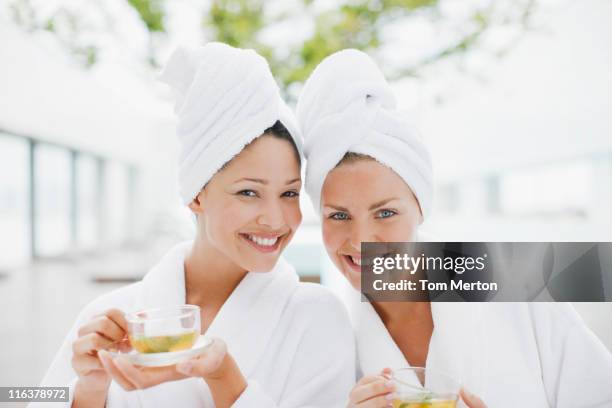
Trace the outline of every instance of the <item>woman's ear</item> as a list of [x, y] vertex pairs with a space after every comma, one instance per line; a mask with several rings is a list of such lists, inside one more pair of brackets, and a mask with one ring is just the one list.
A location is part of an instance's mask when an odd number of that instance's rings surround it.
[[200, 192], [189, 204], [188, 206], [191, 211], [195, 214], [201, 214], [203, 211], [203, 207], [200, 198]]

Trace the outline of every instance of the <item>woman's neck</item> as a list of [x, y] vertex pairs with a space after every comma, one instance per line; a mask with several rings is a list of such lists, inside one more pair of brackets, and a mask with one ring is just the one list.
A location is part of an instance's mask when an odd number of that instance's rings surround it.
[[205, 239], [198, 236], [184, 262], [186, 291], [186, 303], [212, 307], [219, 307], [223, 304], [246, 275], [247, 271], [232, 262]]
[[406, 323], [408, 324], [426, 321], [432, 321], [431, 306], [430, 302], [372, 302], [372, 305], [379, 316], [385, 325], [385, 326], [394, 325], [398, 323]]
[[431, 309], [431, 304], [427, 302], [384, 302], [372, 304], [388, 331], [391, 337], [396, 344], [410, 366], [417, 367], [426, 367], [430, 341], [434, 328], [434, 324]]

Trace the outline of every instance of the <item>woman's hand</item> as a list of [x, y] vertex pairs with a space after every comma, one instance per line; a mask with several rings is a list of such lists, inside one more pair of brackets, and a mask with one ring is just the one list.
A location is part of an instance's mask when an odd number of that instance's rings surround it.
[[191, 377], [201, 377], [206, 381], [215, 401], [216, 407], [231, 406], [244, 390], [247, 384], [237, 365], [227, 351], [225, 343], [219, 339], [213, 339], [212, 343], [208, 349], [196, 358], [175, 365], [160, 367], [142, 367], [131, 364], [125, 356], [112, 357], [107, 351], [100, 351], [99, 356], [105, 370], [121, 387], [128, 391], [148, 388], [166, 382], [179, 380]]
[[200, 377], [206, 380], [218, 379], [224, 376], [224, 363], [227, 359], [231, 358], [227, 351], [227, 347], [224, 341], [217, 338], [213, 338], [212, 343], [206, 350], [204, 353], [197, 357], [188, 361], [180, 363], [176, 365], [176, 371], [187, 376], [196, 377]]
[[225, 343], [215, 338], [209, 348], [202, 354], [195, 358], [177, 365], [173, 365], [158, 367], [146, 367], [133, 365], [126, 357], [121, 355], [114, 357], [107, 352], [102, 350], [98, 353], [99, 358], [106, 373], [123, 388], [129, 391], [137, 389], [145, 389], [165, 382], [174, 381], [197, 376], [204, 378], [216, 375], [219, 367], [223, 361], [227, 353]]
[[110, 355], [107, 351], [101, 350], [98, 355], [102, 365], [107, 375], [124, 389], [129, 391], [148, 388], [165, 382], [179, 380], [188, 377], [177, 372], [174, 365], [159, 367], [147, 367], [135, 366], [129, 361], [127, 357], [121, 355], [114, 357]]
[[378, 375], [364, 376], [355, 386], [351, 391], [349, 395], [349, 401], [348, 408], [380, 408], [392, 406], [393, 391], [395, 390], [394, 386], [390, 379], [391, 370], [386, 368]]
[[460, 396], [461, 398], [468, 408], [487, 408], [486, 404], [478, 397], [473, 394], [472, 394], [465, 389], [463, 387], [460, 392]]
[[189, 376], [197, 376], [203, 378], [206, 382], [211, 392], [216, 408], [230, 408], [244, 391], [247, 386], [247, 381], [243, 376], [238, 366], [228, 351], [225, 343], [219, 339], [213, 339], [213, 343], [205, 354], [196, 359], [177, 365], [177, 370]]
[[129, 349], [129, 343], [127, 339], [127, 323], [122, 312], [117, 309], [110, 309], [101, 315], [97, 315], [88, 322], [78, 329], [78, 337], [73, 343], [73, 350], [72, 365], [79, 378], [78, 381], [83, 388], [92, 391], [103, 391], [107, 390], [111, 380], [104, 370], [97, 357], [99, 351], [110, 348], [116, 348], [124, 350]]
[[127, 338], [127, 323], [122, 312], [117, 309], [110, 309], [103, 314], [95, 316], [78, 330], [78, 337], [73, 343], [73, 349], [72, 366], [78, 377], [75, 387], [75, 406], [93, 406], [100, 405], [100, 400], [103, 406], [111, 379], [104, 369], [98, 357], [99, 353], [108, 348], [113, 348], [125, 351], [130, 349], [129, 342]]

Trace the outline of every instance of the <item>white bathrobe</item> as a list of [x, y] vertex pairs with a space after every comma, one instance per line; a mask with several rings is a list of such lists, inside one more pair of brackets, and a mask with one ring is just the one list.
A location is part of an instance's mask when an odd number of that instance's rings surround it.
[[[451, 303], [431, 302], [434, 327], [425, 367], [441, 369], [458, 380], [469, 390], [482, 398], [489, 408], [596, 408], [612, 407], [612, 355], [586, 326], [571, 305], [562, 303]], [[355, 300], [350, 308], [356, 333], [358, 360], [358, 375], [378, 373], [384, 368], [410, 367], [408, 363], [372, 306]]]
[[[281, 258], [273, 270], [265, 273], [248, 273], [224, 304], [205, 334], [223, 339], [248, 382], [248, 386], [233, 406], [238, 408], [345, 407], [347, 396], [354, 383], [355, 358], [354, 337], [345, 307], [331, 292], [319, 285], [299, 282], [293, 267]], [[192, 243], [186, 242], [172, 249], [141, 281], [114, 291], [95, 300], [82, 311], [55, 358], [43, 381], [46, 386], [71, 386], [70, 397], [77, 377], [71, 366], [72, 345], [79, 327], [94, 315], [113, 307], [126, 311], [185, 303], [184, 259]], [[200, 377], [183, 380], [164, 383], [147, 389], [127, 392], [114, 382], [110, 385], [107, 408], [126, 407], [215, 407], [206, 383]], [[51, 407], [47, 402], [40, 407]], [[65, 403], [57, 406], [71, 406]]]

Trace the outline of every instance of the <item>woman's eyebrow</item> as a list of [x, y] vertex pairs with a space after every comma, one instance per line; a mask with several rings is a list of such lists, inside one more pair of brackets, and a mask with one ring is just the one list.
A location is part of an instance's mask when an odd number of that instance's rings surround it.
[[382, 200], [371, 205], [368, 210], [370, 211], [385, 205], [392, 201], [397, 200], [399, 199], [397, 197], [393, 197], [383, 200]]
[[245, 181], [253, 182], [265, 185], [269, 184], [268, 183], [268, 181], [263, 179], [253, 178], [242, 178], [237, 180], [233, 183], [237, 183]]
[[325, 204], [324, 207], [328, 207], [335, 210], [339, 211], [348, 212], [348, 209], [347, 209], [343, 207], [329, 204]]
[[[235, 181], [234, 183], [244, 182], [245, 181], [252, 182], [264, 185], [268, 185], [268, 181], [264, 179], [256, 178], [250, 178], [246, 177], [248, 178], [242, 178]], [[292, 184], [296, 182], [301, 182], [301, 178], [298, 177], [290, 180], [286, 182], [286, 186]]]
[[298, 178], [293, 179], [286, 182], [286, 185], [288, 185], [292, 184], [296, 182], [301, 182], [301, 178], [298, 177]]

